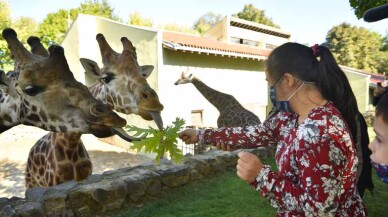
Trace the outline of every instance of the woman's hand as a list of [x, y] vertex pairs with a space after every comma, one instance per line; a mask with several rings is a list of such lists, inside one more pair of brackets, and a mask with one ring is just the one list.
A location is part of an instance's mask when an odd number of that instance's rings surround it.
[[179, 133], [179, 138], [187, 144], [191, 144], [196, 143], [198, 142], [197, 131], [193, 129], [187, 129]]
[[247, 152], [240, 152], [238, 155], [239, 158], [237, 166], [237, 174], [241, 179], [246, 181], [250, 183], [254, 181], [256, 177], [259, 173], [263, 167], [263, 165], [259, 158], [255, 155]]

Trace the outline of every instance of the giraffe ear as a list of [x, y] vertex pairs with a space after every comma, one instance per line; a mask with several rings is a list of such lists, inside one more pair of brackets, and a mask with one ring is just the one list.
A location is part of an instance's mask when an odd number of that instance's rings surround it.
[[92, 75], [94, 77], [99, 77], [101, 76], [100, 71], [100, 69], [98, 65], [95, 61], [85, 58], [80, 58], [80, 61], [82, 65], [85, 70], [85, 73]]
[[5, 92], [6, 92], [10, 83], [11, 79], [7, 76], [6, 76], [5, 72], [1, 69], [0, 70], [0, 90], [4, 91]]
[[149, 77], [152, 72], [154, 68], [154, 66], [152, 65], [143, 65], [142, 67], [141, 65], [142, 71], [141, 75], [146, 79]]

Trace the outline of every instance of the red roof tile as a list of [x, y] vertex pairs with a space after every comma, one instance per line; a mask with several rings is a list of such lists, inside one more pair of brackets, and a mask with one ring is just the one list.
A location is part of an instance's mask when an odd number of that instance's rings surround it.
[[217, 40], [204, 37], [186, 34], [174, 32], [168, 32], [164, 31], [163, 34], [163, 40], [189, 48], [202, 49], [211, 51], [226, 52], [241, 54], [247, 55], [251, 55], [264, 57], [268, 57], [271, 50], [260, 49], [258, 48], [245, 45], [236, 44], [224, 42], [217, 41]]

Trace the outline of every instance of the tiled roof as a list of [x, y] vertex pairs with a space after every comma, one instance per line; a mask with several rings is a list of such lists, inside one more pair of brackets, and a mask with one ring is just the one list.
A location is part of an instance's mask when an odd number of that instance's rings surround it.
[[261, 59], [265, 59], [269, 54], [271, 50], [260, 49], [252, 46], [236, 44], [218, 41], [217, 40], [199, 36], [186, 34], [182, 33], [163, 31], [163, 43], [164, 47], [168, 47], [177, 50], [188, 50], [206, 53], [212, 53], [222, 55], [236, 56], [243, 57]]

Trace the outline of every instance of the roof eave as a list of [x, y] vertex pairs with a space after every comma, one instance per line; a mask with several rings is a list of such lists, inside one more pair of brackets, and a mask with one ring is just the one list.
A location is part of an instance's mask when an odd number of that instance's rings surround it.
[[233, 52], [221, 51], [208, 49], [198, 48], [189, 47], [167, 41], [163, 40], [163, 47], [169, 49], [176, 51], [181, 51], [185, 52], [187, 51], [191, 52], [195, 52], [199, 54], [204, 53], [210, 55], [208, 54], [213, 54], [216, 56], [218, 55], [223, 56], [239, 58], [255, 59], [259, 60], [263, 60], [267, 58], [266, 56], [247, 54], [245, 54]]

